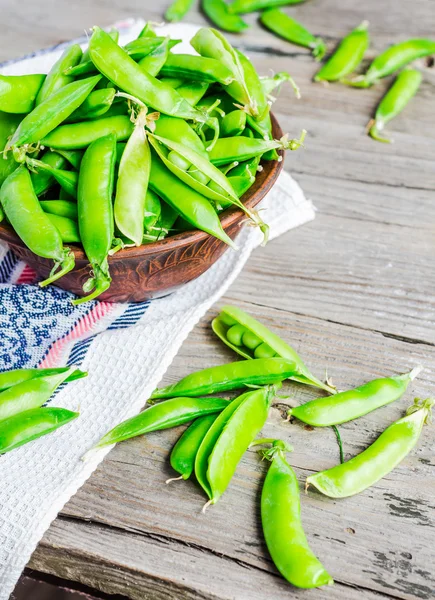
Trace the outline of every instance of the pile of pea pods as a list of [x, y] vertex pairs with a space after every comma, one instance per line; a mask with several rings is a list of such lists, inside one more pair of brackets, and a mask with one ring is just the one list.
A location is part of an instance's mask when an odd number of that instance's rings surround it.
[[303, 143], [304, 131], [300, 140], [273, 139], [270, 112], [273, 88], [291, 77], [284, 72], [272, 77], [260, 78], [250, 61], [214, 29], [201, 28], [190, 42], [197, 55], [171, 53], [171, 49], [181, 41], [158, 35], [148, 23], [136, 39], [120, 48], [116, 29], [108, 33], [95, 26], [86, 52], [77, 45], [69, 46], [47, 75], [0, 76], [0, 221], [6, 220], [32, 252], [55, 262], [50, 276], [39, 285], [44, 286], [54, 282], [74, 268], [74, 254], [67, 244], [82, 244], [90, 265], [90, 275], [84, 286], [85, 297], [74, 300], [75, 305], [95, 298], [111, 286], [108, 256], [127, 246], [136, 246], [157, 241], [173, 233], [195, 228], [205, 231], [234, 248], [235, 244], [223, 230], [219, 215], [226, 207], [235, 206], [245, 211], [248, 219], [263, 232], [266, 242], [268, 228], [257, 212], [249, 210], [240, 199], [254, 182], [262, 160], [280, 160], [279, 149], [295, 150]]
[[[274, 398], [286, 379], [317, 388], [329, 394], [288, 410], [288, 417], [314, 427], [334, 427], [340, 444], [340, 463], [334, 467], [309, 476], [305, 484], [332, 498], [345, 498], [363, 491], [386, 475], [407, 456], [419, 439], [424, 423], [429, 422], [434, 399], [416, 399], [403, 418], [393, 423], [364, 451], [345, 462], [337, 425], [359, 418], [400, 398], [422, 368], [418, 366], [405, 374], [373, 380], [353, 390], [338, 392], [330, 382], [324, 382], [314, 376], [294, 349], [265, 326], [239, 308], [226, 305], [212, 323], [212, 329], [219, 339], [245, 359], [209, 368], [190, 374], [174, 384], [154, 390], [149, 402], [150, 406], [138, 415], [122, 422], [102, 437], [88, 453], [137, 436], [190, 423], [171, 451], [170, 464], [179, 476], [168, 480], [195, 478], [208, 499], [203, 509], [217, 502], [227, 489], [242, 457], [248, 449], [259, 445], [267, 447], [259, 451], [270, 463], [261, 494], [261, 516], [264, 538], [272, 560], [283, 577], [296, 587], [311, 588], [333, 584], [332, 578], [310, 548], [301, 520], [299, 484], [295, 473], [285, 457], [293, 448], [284, 440], [257, 437], [266, 423]], [[242, 394], [232, 399], [215, 395], [242, 389]]]
[[61, 385], [84, 377], [88, 374], [73, 367], [62, 367], [47, 369], [20, 369], [0, 372], [0, 454], [6, 453], [58, 429], [78, 417], [80, 413], [61, 408], [44, 405]]
[[[361, 65], [369, 45], [368, 22], [364, 21], [341, 41], [337, 49], [314, 77], [314, 81], [331, 82], [339, 81], [344, 84], [362, 88], [369, 88], [379, 80], [400, 71], [396, 79], [378, 106], [374, 118], [370, 120], [367, 126], [367, 133], [377, 141], [389, 143], [391, 140], [381, 135], [385, 125], [401, 112], [417, 92], [423, 79], [420, 70], [406, 68], [409, 64], [420, 58], [435, 54], [435, 40], [423, 39], [412, 39], [393, 45], [379, 55], [373, 60], [365, 74], [346, 79]], [[223, 0], [202, 0], [202, 8], [210, 20], [221, 29], [235, 33], [242, 33], [249, 25], [239, 15], [261, 10], [260, 21], [262, 25], [276, 35], [292, 43], [310, 49], [316, 61], [322, 60], [326, 52], [326, 44], [322, 38], [314, 35], [303, 25], [281, 10], [280, 6], [300, 4], [305, 0], [234, 0], [228, 4]], [[165, 18], [170, 21], [180, 20], [185, 16], [193, 4], [193, 0], [175, 0], [165, 13]]]

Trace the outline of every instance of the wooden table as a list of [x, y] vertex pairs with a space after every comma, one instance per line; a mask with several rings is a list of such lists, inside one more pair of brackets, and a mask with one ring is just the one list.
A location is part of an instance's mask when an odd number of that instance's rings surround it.
[[[352, 387], [378, 376], [402, 372], [421, 362], [426, 368], [401, 401], [341, 427], [346, 459], [363, 450], [390, 423], [401, 416], [415, 394], [424, 397], [434, 393], [435, 337], [435, 72], [427, 67], [421, 90], [403, 114], [390, 125], [395, 145], [374, 143], [363, 130], [388, 85], [388, 80], [365, 92], [338, 85], [325, 86], [309, 82], [318, 67], [306, 51], [280, 40], [259, 27], [253, 14], [247, 34], [230, 39], [249, 54], [261, 73], [288, 69], [302, 87], [303, 100], [296, 101], [289, 86], [283, 86], [275, 111], [284, 130], [296, 136], [303, 126], [309, 131], [305, 150], [288, 155], [285, 167], [295, 176], [318, 209], [316, 220], [255, 251], [237, 282], [192, 332], [163, 381], [169, 383], [193, 370], [235, 358], [210, 334], [210, 321], [222, 303], [233, 303], [251, 312], [293, 344], [318, 376], [326, 368], [340, 389]], [[247, 452], [225, 497], [202, 516], [203, 495], [193, 482], [164, 485], [171, 473], [167, 454], [181, 430], [174, 430], [120, 444], [58, 516], [31, 559], [30, 568], [121, 598], [163, 600], [212, 599], [262, 600], [309, 597], [285, 583], [277, 574], [265, 550], [259, 523], [259, 492], [266, 467], [253, 452]], [[360, 496], [337, 502], [312, 492], [303, 497], [303, 520], [311, 545], [337, 581], [334, 587], [309, 594], [319, 599], [433, 598], [435, 594], [435, 527], [434, 431], [427, 428], [417, 449], [387, 477]], [[76, 36], [95, 23], [105, 26], [127, 15], [161, 21], [160, 3], [142, 0], [39, 0], [2, 0], [2, 41], [0, 61]], [[330, 48], [364, 18], [371, 21], [371, 57], [390, 43], [412, 37], [434, 35], [435, 28], [434, 3], [427, 0], [365, 0], [312, 0], [289, 11], [317, 34], [323, 34]], [[307, 474], [336, 464], [339, 455], [332, 429], [307, 431], [299, 424], [283, 423], [276, 408], [263, 433], [292, 440], [295, 449], [290, 458], [302, 485]], [[315, 395], [311, 388], [294, 387], [291, 392], [296, 400], [305, 400]], [[190, 20], [205, 25], [204, 17], [193, 10]]]

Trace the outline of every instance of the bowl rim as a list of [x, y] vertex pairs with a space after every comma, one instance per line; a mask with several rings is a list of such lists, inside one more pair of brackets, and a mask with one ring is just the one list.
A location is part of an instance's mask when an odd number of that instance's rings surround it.
[[[164, 249], [166, 251], [174, 250], [185, 245], [196, 244], [208, 238], [213, 236], [205, 231], [197, 229], [192, 229], [160, 240], [139, 246], [133, 246], [122, 249], [109, 257], [109, 262], [127, 259], [131, 257], [153, 255]], [[253, 192], [249, 190], [241, 197], [241, 201], [249, 208], [253, 208], [263, 199], [273, 186], [283, 168], [284, 158], [284, 150], [278, 150], [280, 160], [268, 161], [268, 171], [259, 188]], [[241, 209], [236, 206], [231, 206], [222, 212], [220, 216], [221, 225], [224, 230], [232, 226], [240, 217], [243, 213]], [[0, 222], [0, 238], [13, 245], [28, 248], [25, 244], [9, 225]], [[74, 244], [64, 244], [73, 251], [76, 261], [87, 261], [87, 257], [82, 247]], [[279, 139], [284, 134], [274, 114], [270, 112], [274, 139]]]

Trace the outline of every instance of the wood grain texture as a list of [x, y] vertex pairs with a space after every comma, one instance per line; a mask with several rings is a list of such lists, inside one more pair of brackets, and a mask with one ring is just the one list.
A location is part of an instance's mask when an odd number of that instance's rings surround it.
[[[364, 128], [390, 80], [365, 91], [309, 83], [317, 68], [307, 52], [276, 38], [256, 24], [256, 15], [246, 16], [252, 27], [244, 36], [228, 36], [249, 54], [261, 72], [289, 70], [302, 88], [303, 100], [296, 102], [290, 89], [283, 86], [275, 110], [281, 126], [293, 136], [303, 127], [309, 130], [305, 151], [289, 154], [285, 167], [298, 179], [319, 210], [316, 220], [255, 251], [240, 277], [219, 304], [235, 303], [255, 315], [295, 346], [318, 377], [326, 369], [341, 390], [375, 377], [405, 371], [419, 363], [426, 367], [404, 398], [357, 421], [340, 426], [347, 459], [364, 448], [390, 423], [401, 415], [414, 396], [434, 395], [435, 333], [435, 283], [433, 261], [435, 246], [435, 122], [434, 117], [435, 69], [425, 68], [424, 84], [416, 98], [389, 127], [395, 145], [376, 144], [365, 135]], [[158, 433], [117, 446], [53, 524], [31, 559], [31, 568], [128, 598], [158, 600], [247, 600], [299, 598], [375, 600], [379, 598], [426, 599], [435, 597], [433, 537], [435, 530], [435, 432], [428, 426], [417, 449], [385, 479], [358, 497], [334, 502], [311, 491], [303, 497], [302, 514], [309, 541], [335, 579], [335, 587], [308, 593], [294, 590], [279, 578], [266, 552], [260, 531], [258, 498], [265, 467], [253, 451], [246, 454], [227, 493], [204, 516], [200, 512], [204, 499], [194, 482], [163, 484], [172, 475], [167, 456], [181, 429]], [[60, 0], [22, 1], [2, 0], [3, 34], [0, 61], [73, 37], [94, 23], [105, 25], [125, 16], [142, 16], [159, 21], [167, 1], [162, 6], [142, 0]], [[365, 18], [371, 21], [372, 44], [368, 59], [389, 44], [411, 37], [434, 36], [435, 14], [431, 0], [416, 0], [412, 3], [376, 0], [313, 0], [287, 10], [315, 33], [324, 35], [331, 50], [342, 36]], [[302, 485], [308, 473], [336, 464], [339, 452], [331, 429], [312, 430], [280, 420], [284, 406], [275, 407], [263, 433], [289, 439], [296, 450], [289, 457]], [[196, 369], [234, 359], [233, 354], [213, 337], [208, 324], [219, 308], [215, 307], [192, 332], [164, 379], [165, 385]], [[314, 389], [288, 385], [290, 396], [283, 404], [304, 401], [316, 395]], [[189, 20], [203, 25], [207, 21], [193, 10]]]

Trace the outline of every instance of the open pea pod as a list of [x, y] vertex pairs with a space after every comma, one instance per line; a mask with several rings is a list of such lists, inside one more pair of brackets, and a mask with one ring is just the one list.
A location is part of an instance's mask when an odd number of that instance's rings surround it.
[[255, 359], [271, 357], [280, 357], [293, 361], [298, 368], [289, 376], [289, 379], [320, 388], [332, 394], [336, 393], [335, 389], [319, 380], [311, 373], [295, 350], [261, 323], [237, 307], [229, 306], [224, 306], [219, 316], [212, 321], [212, 328], [214, 332], [224, 343], [246, 359]]
[[[243, 210], [262, 231], [267, 240], [268, 227], [257, 214], [247, 209], [237, 196], [224, 174], [208, 160], [190, 148], [166, 138], [159, 137], [154, 134], [149, 134], [149, 141], [167, 168], [184, 182], [207, 198], [211, 199], [219, 206], [221, 201], [227, 204], [229, 202]], [[213, 189], [207, 184], [214, 183]], [[173, 162], [175, 157], [178, 163]], [[178, 162], [180, 158], [184, 163]], [[202, 175], [202, 179], [197, 178]]]
[[155, 127], [154, 134], [163, 138], [167, 138], [180, 144], [184, 147], [187, 146], [208, 160], [208, 154], [201, 139], [190, 125], [183, 119], [161, 114], [155, 123]]

